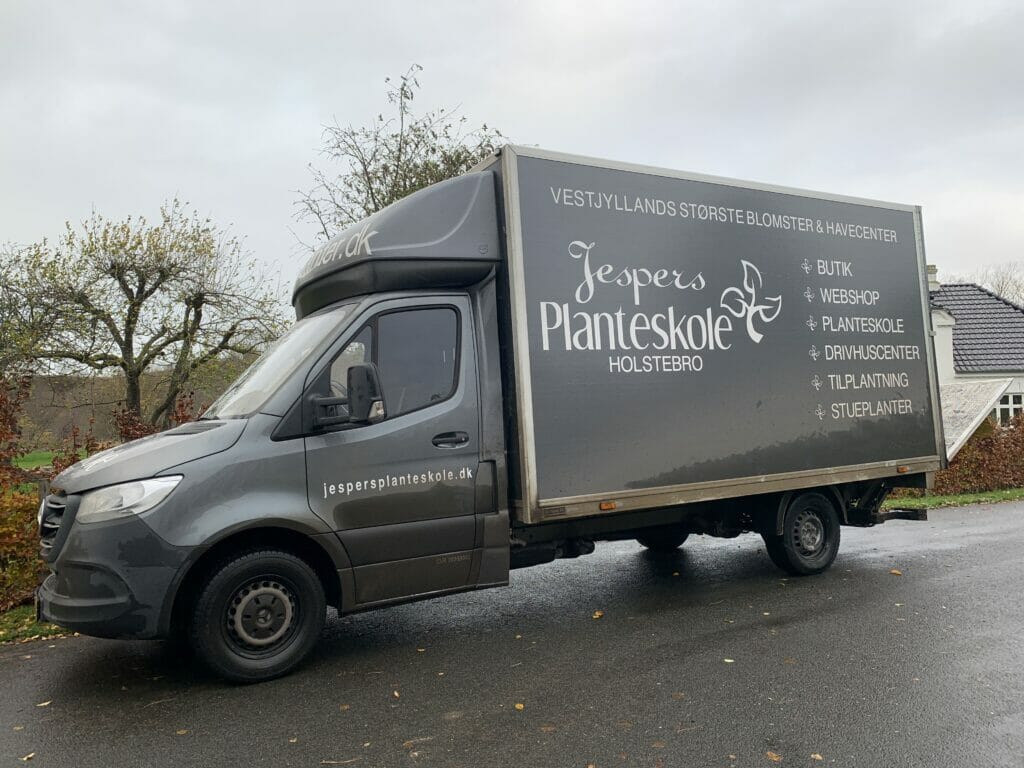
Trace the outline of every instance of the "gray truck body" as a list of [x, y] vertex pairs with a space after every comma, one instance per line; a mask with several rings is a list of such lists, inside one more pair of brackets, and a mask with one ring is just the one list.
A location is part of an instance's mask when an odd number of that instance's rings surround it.
[[[269, 545], [295, 552], [317, 572], [329, 601], [342, 613], [508, 582], [509, 569], [587, 553], [595, 541], [640, 536], [669, 528], [719, 535], [780, 533], [793, 494], [812, 488], [829, 498], [843, 524], [872, 525], [885, 519], [879, 504], [892, 485], [920, 485], [945, 462], [928, 309], [919, 209], [508, 147], [469, 174], [420, 191], [356, 224], [316, 251], [295, 284], [296, 323], [273, 360], [231, 389], [203, 420], [97, 454], [61, 473], [40, 512], [43, 557], [53, 571], [38, 592], [41, 616], [85, 633], [120, 637], [160, 637], [179, 628], [214, 565], [236, 552]], [[81, 501], [96, 490], [157, 477], [181, 478], [168, 496], [150, 509], [104, 522], [75, 522]], [[354, 356], [380, 374], [375, 416], [353, 423], [346, 388], [335, 380], [339, 364]], [[267, 391], [254, 388], [275, 364], [281, 373]]]

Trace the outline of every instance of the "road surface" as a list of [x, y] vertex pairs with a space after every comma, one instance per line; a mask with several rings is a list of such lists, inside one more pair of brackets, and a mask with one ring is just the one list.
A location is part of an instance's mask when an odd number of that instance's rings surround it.
[[928, 523], [892, 522], [870, 530], [844, 529], [840, 556], [827, 575], [786, 579], [771, 565], [757, 536], [728, 540], [693, 537], [678, 555], [656, 557], [632, 543], [603, 544], [593, 555], [512, 573], [511, 587], [462, 595], [329, 621], [316, 656], [291, 677], [249, 688], [223, 685], [160, 644], [73, 638], [0, 646], [0, 764], [43, 766], [349, 766], [562, 767], [661, 766], [1024, 766], [1024, 503], [934, 511]]

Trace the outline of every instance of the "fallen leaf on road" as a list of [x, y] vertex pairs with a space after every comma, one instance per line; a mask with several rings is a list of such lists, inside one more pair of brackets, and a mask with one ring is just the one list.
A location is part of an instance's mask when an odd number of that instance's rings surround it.
[[681, 692], [674, 692], [670, 695], [672, 699], [677, 701], [685, 699], [685, 694]]
[[395, 690], [394, 690], [392, 694], [395, 699], [399, 699], [400, 698], [400, 694], [399, 691]]
[[14, 731], [19, 731], [24, 730], [24, 726], [20, 725], [16, 725], [12, 727]]
[[518, 640], [522, 639], [522, 635], [520, 634], [516, 634], [514, 637], [514, 639]]
[[680, 574], [680, 572], [676, 571], [672, 573], [673, 578], [674, 577], [678, 577]]
[[551, 724], [544, 724], [540, 726], [540, 731], [544, 733], [552, 733], [557, 730], [556, 726]]
[[319, 765], [346, 765], [357, 762], [362, 758], [356, 757], [346, 760], [321, 760]]
[[731, 760], [735, 760], [737, 759], [736, 755], [732, 754], [730, 754], [726, 757]]
[[179, 729], [176, 731], [176, 735], [180, 735], [179, 736], [188, 734], [189, 731], [186, 729]]
[[20, 758], [21, 761], [26, 762], [30, 761], [34, 758], [36, 753], [32, 752]]
[[401, 745], [407, 750], [411, 749], [418, 744], [428, 742], [433, 740], [435, 738], [432, 736], [427, 736], [423, 737], [419, 737], [407, 740]]
[[731, 664], [734, 663], [734, 659], [729, 658], [725, 658], [724, 657], [723, 662], [727, 664]]
[[48, 700], [43, 702], [36, 705], [37, 708], [41, 708], [48, 707], [52, 702], [52, 700]]
[[342, 704], [340, 705], [339, 706], [339, 710], [342, 711], [347, 711], [352, 707], [348, 704]]
[[784, 664], [793, 665], [797, 664], [797, 660], [792, 658], [785, 658], [783, 661]]
[[604, 614], [605, 613], [601, 610], [595, 610], [593, 614], [592, 615], [592, 619], [596, 620], [602, 618]]
[[773, 762], [782, 762], [782, 756], [772, 751], [766, 751], [766, 757]]
[[288, 739], [288, 743], [294, 744], [298, 742], [298, 738], [296, 737], [292, 737]]
[[526, 706], [522, 703], [516, 703], [515, 702], [514, 707], [517, 711], [523, 711], [525, 707]]
[[424, 648], [417, 648], [416, 651], [420, 653], [426, 652], [425, 651], [426, 649]]
[[890, 569], [889, 573], [892, 575], [897, 576], [903, 576], [902, 572], [898, 569], [892, 568], [894, 569]]
[[810, 756], [812, 760], [818, 761], [822, 761], [824, 760], [823, 756], [817, 753], [812, 753]]
[[666, 747], [666, 743], [663, 741], [658, 740], [660, 741], [656, 741], [652, 742], [652, 747], [658, 749], [663, 749]]

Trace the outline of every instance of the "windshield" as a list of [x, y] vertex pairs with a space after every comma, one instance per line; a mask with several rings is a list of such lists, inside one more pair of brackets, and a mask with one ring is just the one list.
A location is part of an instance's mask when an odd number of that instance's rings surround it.
[[202, 419], [226, 419], [247, 417], [256, 411], [296, 370], [351, 311], [353, 304], [346, 304], [326, 312], [306, 317], [299, 321], [269, 347], [203, 414]]

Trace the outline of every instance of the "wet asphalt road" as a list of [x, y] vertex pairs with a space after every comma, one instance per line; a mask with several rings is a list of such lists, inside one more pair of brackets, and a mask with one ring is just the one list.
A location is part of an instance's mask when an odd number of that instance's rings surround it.
[[533, 768], [636, 766], [1024, 766], [1024, 503], [933, 512], [929, 523], [893, 522], [871, 530], [844, 529], [842, 550], [831, 572], [818, 577], [785, 580], [768, 560], [758, 537], [722, 541], [696, 536], [677, 556], [654, 558], [634, 543], [601, 544], [594, 555], [513, 573], [510, 588], [462, 595], [330, 621], [316, 657], [289, 678], [251, 687], [224, 686], [158, 644], [71, 638], [0, 647], [0, 765], [26, 765], [18, 759], [34, 752], [31, 766], [529, 766]]

